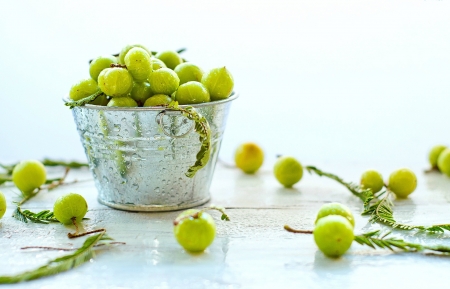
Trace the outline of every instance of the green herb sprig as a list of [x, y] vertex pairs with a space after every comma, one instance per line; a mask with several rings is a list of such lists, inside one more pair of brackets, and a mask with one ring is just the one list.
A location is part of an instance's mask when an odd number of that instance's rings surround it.
[[443, 253], [450, 253], [450, 247], [441, 245], [432, 246], [413, 243], [407, 242], [401, 239], [394, 237], [386, 238], [391, 233], [390, 231], [384, 234], [383, 234], [378, 230], [355, 236], [353, 240], [360, 244], [368, 246], [374, 249], [379, 248], [384, 249], [388, 249], [392, 251], [395, 249], [399, 249], [403, 251], [410, 252], [421, 252], [427, 250]]
[[198, 113], [193, 107], [189, 106], [183, 107], [185, 108], [180, 107], [176, 101], [172, 101], [166, 108], [170, 110], [180, 111], [182, 115], [191, 120], [195, 122], [195, 130], [199, 135], [199, 139], [201, 144], [200, 149], [196, 156], [196, 161], [194, 165], [189, 168], [185, 175], [190, 178], [194, 177], [197, 171], [204, 167], [208, 162], [210, 157], [211, 143], [210, 137], [211, 133], [210, 127], [208, 122], [205, 117]]
[[306, 169], [309, 173], [314, 173], [320, 176], [324, 176], [328, 178], [332, 179], [345, 186], [351, 193], [359, 198], [363, 201], [364, 210], [362, 215], [370, 216], [369, 221], [373, 223], [375, 222], [383, 224], [393, 228], [405, 230], [414, 230], [425, 231], [433, 233], [441, 233], [446, 230], [450, 231], [450, 224], [433, 225], [429, 226], [403, 224], [396, 221], [393, 215], [393, 209], [394, 205], [390, 198], [392, 193], [387, 189], [376, 195], [369, 189], [362, 189], [360, 186], [350, 182], [346, 182], [341, 178], [333, 174], [325, 172], [313, 166], [307, 166]]
[[87, 238], [81, 247], [73, 253], [68, 255], [51, 260], [46, 264], [34, 270], [22, 273], [12, 276], [0, 276], [0, 284], [10, 284], [33, 280], [43, 277], [54, 275], [71, 269], [79, 266], [95, 257], [95, 253], [93, 249], [100, 241], [106, 241], [112, 239], [105, 234], [106, 230], [100, 233]]

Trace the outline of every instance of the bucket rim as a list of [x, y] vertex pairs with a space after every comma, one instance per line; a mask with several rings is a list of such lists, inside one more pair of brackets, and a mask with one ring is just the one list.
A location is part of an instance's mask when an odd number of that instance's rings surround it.
[[[116, 111], [159, 111], [164, 110], [167, 108], [158, 106], [152, 107], [112, 107], [89, 104], [83, 106], [77, 108], [85, 108], [97, 110]], [[222, 100], [216, 101], [212, 101], [198, 104], [194, 104], [178, 105], [181, 107], [192, 107], [196, 108], [212, 106], [223, 104], [235, 100], [240, 96], [237, 92], [233, 91], [231, 95], [227, 98]], [[70, 100], [66, 97], [62, 100], [66, 103]]]

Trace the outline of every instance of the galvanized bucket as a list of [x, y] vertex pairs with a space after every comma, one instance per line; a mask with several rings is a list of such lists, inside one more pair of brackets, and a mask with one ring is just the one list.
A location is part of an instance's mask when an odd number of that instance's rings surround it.
[[98, 202], [114, 208], [132, 211], [169, 211], [193, 207], [206, 203], [210, 198], [209, 190], [231, 103], [238, 95], [234, 92], [230, 97], [224, 100], [192, 105], [209, 123], [211, 131], [211, 153], [209, 161], [205, 167], [199, 170], [193, 178], [186, 177], [185, 173], [195, 162], [200, 146], [199, 136], [193, 129], [194, 122], [181, 115], [179, 111], [172, 111], [159, 107], [145, 107], [127, 108], [90, 105], [73, 108], [73, 116], [99, 193]]

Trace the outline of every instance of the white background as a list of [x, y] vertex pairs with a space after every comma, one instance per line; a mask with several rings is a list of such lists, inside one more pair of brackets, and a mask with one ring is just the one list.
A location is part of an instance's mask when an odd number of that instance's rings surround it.
[[394, 0], [360, 1], [205, 1], [1, 1], [0, 6], [0, 162], [7, 162], [30, 158], [39, 159], [45, 158], [86, 160], [69, 109], [63, 106], [62, 97], [66, 96], [72, 84], [88, 76], [88, 60], [100, 55], [117, 53], [125, 44], [142, 43], [152, 50], [188, 48], [184, 57], [206, 69], [224, 65], [233, 73], [240, 98], [233, 103], [221, 152], [222, 159], [231, 160], [236, 146], [245, 141], [255, 141], [264, 148], [269, 163], [278, 154], [292, 154], [305, 163], [324, 162], [362, 162], [367, 164], [390, 161], [392, 165], [405, 166], [419, 162], [425, 163], [429, 148], [438, 143], [449, 144], [450, 80], [450, 1]]

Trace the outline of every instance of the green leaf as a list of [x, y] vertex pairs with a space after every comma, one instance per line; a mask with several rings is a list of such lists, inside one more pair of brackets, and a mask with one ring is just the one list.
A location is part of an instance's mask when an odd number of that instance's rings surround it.
[[88, 103], [95, 100], [98, 97], [105, 94], [100, 90], [95, 93], [91, 95], [81, 99], [77, 101], [70, 101], [65, 103], [65, 105], [70, 107], [70, 109], [73, 109], [75, 107], [83, 106]]
[[79, 168], [85, 167], [89, 167], [90, 166], [86, 163], [83, 163], [74, 161], [68, 162], [56, 160], [54, 160], [46, 158], [42, 162], [44, 166], [62, 166], [76, 169]]
[[419, 252], [427, 250], [446, 254], [450, 252], [450, 247], [445, 246], [441, 245], [430, 246], [407, 242], [401, 239], [395, 237], [391, 237], [387, 238], [390, 232], [381, 236], [379, 230], [355, 236], [353, 240], [362, 245], [366, 245], [374, 249], [379, 248], [392, 250], [397, 249], [408, 252]]
[[196, 161], [193, 166], [191, 166], [185, 174], [187, 177], [191, 178], [195, 176], [196, 172], [205, 166], [208, 162], [210, 157], [211, 143], [210, 137], [211, 133], [209, 124], [205, 117], [200, 114], [191, 106], [187, 106], [183, 108], [179, 107], [178, 102], [173, 101], [166, 107], [171, 110], [180, 111], [182, 115], [191, 120], [195, 122], [195, 131], [198, 133], [200, 142], [201, 144], [200, 149], [196, 156]]
[[360, 198], [363, 202], [364, 210], [361, 215], [371, 216], [370, 217], [369, 221], [383, 224], [397, 229], [406, 230], [413, 230], [426, 231], [432, 233], [441, 233], [445, 230], [450, 231], [450, 224], [435, 225], [429, 226], [415, 225], [411, 225], [399, 223], [394, 219], [393, 212], [393, 204], [390, 198], [391, 191], [387, 190], [383, 191], [375, 196], [370, 189], [363, 189], [359, 186], [352, 183], [345, 182], [343, 179], [333, 174], [325, 172], [313, 166], [307, 166], [306, 168], [308, 172], [327, 177], [336, 181], [345, 186], [353, 194]]
[[45, 265], [31, 271], [29, 271], [12, 276], [0, 276], [0, 284], [10, 284], [33, 280], [43, 277], [54, 275], [61, 272], [67, 271], [80, 265], [94, 257], [95, 255], [92, 249], [104, 236], [105, 232], [92, 236], [86, 239], [82, 247], [77, 250], [73, 253], [50, 261]]
[[34, 223], [47, 224], [51, 222], [59, 222], [54, 216], [53, 212], [49, 210], [44, 210], [40, 212], [36, 213], [30, 212], [32, 211], [26, 210], [22, 211], [22, 210], [19, 205], [18, 207], [17, 205], [16, 209], [13, 214], [13, 217], [22, 222], [27, 223], [30, 221]]

